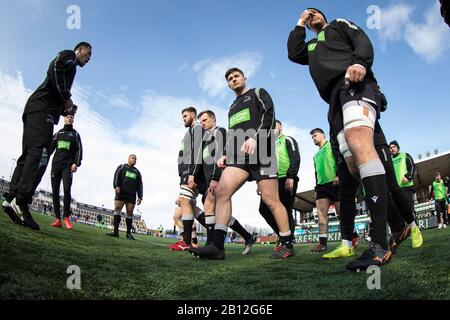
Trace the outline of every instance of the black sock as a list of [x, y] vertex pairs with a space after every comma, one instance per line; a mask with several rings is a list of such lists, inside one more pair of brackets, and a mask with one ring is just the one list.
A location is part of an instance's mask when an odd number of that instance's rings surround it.
[[237, 233], [241, 235], [241, 236], [246, 242], [250, 240], [251, 240], [252, 236], [248, 231], [244, 229], [240, 223], [239, 224], [238, 220], [232, 217], [232, 223], [230, 226], [231, 229]]
[[207, 234], [207, 238], [206, 245], [207, 245], [212, 242], [214, 229], [214, 224], [207, 224], [206, 230]]
[[224, 250], [224, 244], [226, 235], [226, 231], [221, 230], [219, 229], [215, 229], [213, 232], [213, 244], [218, 248], [222, 250]]
[[206, 226], [205, 215], [203, 211], [201, 214], [200, 213], [196, 219], [202, 226], [206, 228], [207, 224]]
[[121, 216], [119, 215], [114, 215], [114, 234], [118, 235], [119, 233], [119, 227], [121, 220]]
[[126, 219], [127, 233], [128, 234], [132, 233], [131, 232], [132, 224], [132, 220], [133, 222], [132, 218], [127, 217]]
[[326, 247], [327, 245], [327, 237], [319, 237], [319, 242], [321, 245]]
[[292, 248], [293, 246], [293, 235], [288, 235], [290, 236], [280, 236], [279, 239], [281, 244], [288, 248]]
[[183, 238], [184, 242], [188, 245], [190, 245], [192, 240], [192, 229], [194, 221], [192, 220], [183, 220], [184, 231]]
[[384, 173], [379, 175], [369, 176], [362, 179], [366, 194], [368, 207], [371, 215], [371, 238], [373, 242], [378, 244], [385, 250], [389, 249], [386, 237], [387, 235], [386, 231], [387, 215], [387, 192], [386, 179]]

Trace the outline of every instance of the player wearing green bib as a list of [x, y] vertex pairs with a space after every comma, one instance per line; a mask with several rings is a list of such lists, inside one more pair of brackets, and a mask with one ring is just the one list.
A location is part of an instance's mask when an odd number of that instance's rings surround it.
[[413, 213], [403, 217], [411, 230], [412, 247], [416, 248], [420, 247], [423, 240], [420, 230], [415, 221], [414, 202], [415, 204], [415, 189], [414, 184], [415, 164], [410, 154], [400, 151], [400, 147], [397, 141], [395, 140], [389, 143], [389, 150], [392, 156], [392, 161], [395, 173], [397, 183], [401, 188], [408, 195], [409, 205], [413, 212]]
[[[295, 228], [295, 223], [292, 211], [295, 199], [296, 192], [298, 185], [298, 172], [300, 165], [300, 155], [297, 141], [293, 138], [282, 133], [282, 125], [280, 121], [276, 120], [276, 126], [274, 131], [276, 138], [275, 147], [277, 159], [278, 175], [278, 191], [280, 200], [287, 210], [289, 221], [289, 226], [292, 234], [294, 234]], [[260, 214], [279, 237], [279, 230], [274, 217], [268, 206], [267, 206], [261, 198], [259, 209]]]
[[435, 180], [430, 187], [430, 198], [433, 198], [435, 201], [435, 206], [437, 218], [438, 224], [439, 222], [438, 229], [447, 228], [448, 221], [447, 212], [447, 199], [448, 189], [439, 172], [435, 173]]
[[323, 130], [319, 128], [314, 128], [310, 133], [314, 144], [319, 147], [319, 149], [314, 157], [315, 174], [316, 180], [316, 185], [315, 189], [316, 193], [316, 205], [318, 217], [319, 231], [319, 243], [310, 252], [317, 253], [327, 251], [328, 225], [328, 212], [331, 204], [334, 204], [337, 214], [339, 215], [340, 208], [339, 195], [339, 179], [336, 173], [337, 168], [335, 159], [330, 142], [326, 138]]

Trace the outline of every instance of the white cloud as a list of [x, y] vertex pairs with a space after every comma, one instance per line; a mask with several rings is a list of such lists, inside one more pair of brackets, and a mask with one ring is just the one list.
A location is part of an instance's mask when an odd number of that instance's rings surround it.
[[413, 22], [411, 17], [414, 10], [413, 6], [406, 4], [399, 4], [390, 6], [381, 10], [381, 29], [377, 31], [385, 51], [389, 42], [400, 41], [405, 41], [415, 53], [429, 62], [433, 62], [441, 58], [450, 47], [449, 42], [445, 40], [450, 38], [450, 29], [445, 24], [440, 14], [440, 5], [438, 1], [435, 1], [424, 14], [425, 21], [421, 23], [417, 23]]
[[251, 78], [256, 72], [262, 63], [263, 57], [260, 52], [255, 52], [251, 53], [244, 53], [226, 57], [202, 60], [194, 64], [193, 70], [197, 72], [199, 84], [202, 90], [210, 96], [214, 97], [220, 95], [223, 97], [226, 95], [227, 84], [224, 78], [225, 71], [232, 67], [238, 67], [245, 73], [247, 78]]
[[440, 5], [437, 0], [427, 11], [425, 14], [425, 23], [419, 24], [412, 23], [407, 24], [405, 34], [405, 39], [415, 53], [421, 56], [429, 62], [437, 61], [450, 47], [448, 39], [450, 39], [450, 30], [443, 20], [440, 14]]
[[[128, 127], [114, 127], [109, 120], [95, 111], [89, 103], [96, 90], [77, 83], [72, 90], [73, 96], [79, 107], [74, 126], [79, 132], [83, 141], [84, 157], [82, 165], [74, 176], [72, 195], [79, 201], [99, 206], [103, 204], [108, 208], [112, 208], [114, 194], [112, 186], [112, 177], [117, 166], [126, 162], [129, 154], [136, 153], [138, 158], [137, 167], [143, 175], [144, 189], [144, 200], [140, 209], [147, 226], [155, 228], [161, 224], [167, 228], [171, 228], [174, 202], [179, 192], [179, 181], [177, 167], [177, 155], [181, 141], [186, 131], [181, 120], [181, 108], [192, 105], [201, 110], [207, 107], [215, 111], [219, 125], [226, 127], [227, 112], [225, 108], [209, 105], [204, 101], [197, 101], [187, 98], [162, 96], [150, 91], [144, 93], [141, 99], [137, 120]], [[0, 113], [2, 145], [0, 152], [0, 174], [9, 179], [13, 156], [17, 158], [21, 152], [22, 125], [21, 117], [25, 103], [31, 93], [25, 86], [21, 74], [10, 75], [0, 71]], [[247, 183], [233, 198], [233, 215], [244, 225], [269, 228], [258, 212], [259, 198], [256, 194], [256, 183]], [[314, 149], [307, 132], [285, 123], [285, 133], [293, 136], [299, 141], [302, 158], [300, 173], [300, 190], [313, 187], [314, 182], [314, 173], [312, 163]], [[39, 187], [50, 190], [49, 167]], [[54, 128], [59, 131], [62, 124]]]
[[410, 17], [414, 9], [411, 5], [403, 4], [399, 4], [397, 5], [392, 5], [388, 7], [381, 10], [381, 28], [379, 31], [379, 36], [383, 41], [384, 45], [385, 44], [390, 41], [395, 41], [402, 40], [404, 36], [404, 26], [410, 21]]

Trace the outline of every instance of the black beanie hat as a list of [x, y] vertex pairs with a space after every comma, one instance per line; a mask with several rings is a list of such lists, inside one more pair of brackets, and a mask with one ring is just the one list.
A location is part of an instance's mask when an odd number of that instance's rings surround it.
[[395, 140], [391, 141], [389, 144], [389, 148], [391, 145], [395, 145], [400, 151], [400, 147], [397, 141]]
[[[329, 23], [327, 21], [327, 19], [323, 12], [316, 8], [311, 7], [306, 9], [307, 10], [308, 10], [312, 9], [316, 11], [321, 14], [324, 18], [325, 19], [325, 23]], [[308, 27], [309, 30], [310, 28], [308, 25], [308, 24], [305, 25]]]

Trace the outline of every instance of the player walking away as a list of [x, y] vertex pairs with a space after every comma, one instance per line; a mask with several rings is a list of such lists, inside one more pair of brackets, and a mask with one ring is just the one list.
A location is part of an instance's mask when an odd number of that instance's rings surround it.
[[184, 126], [188, 129], [182, 142], [178, 157], [178, 168], [180, 180], [180, 206], [182, 211], [183, 229], [183, 241], [175, 243], [181, 251], [186, 251], [191, 247], [192, 239], [192, 230], [195, 216], [192, 204], [194, 203], [198, 195], [199, 186], [205, 183], [204, 180], [201, 163], [202, 159], [202, 146], [203, 130], [201, 126], [196, 120], [197, 116], [197, 110], [193, 107], [188, 107], [181, 111]]
[[[119, 227], [121, 220], [121, 212], [124, 206], [126, 206], [126, 224], [127, 230], [126, 235], [126, 239], [131, 240], [135, 240], [131, 233], [133, 218], [133, 212], [136, 202], [139, 206], [143, 199], [143, 185], [141, 173], [139, 171], [135, 166], [137, 159], [136, 155], [132, 154], [128, 157], [128, 163], [120, 165], [116, 170], [114, 175], [113, 186], [116, 194], [114, 203], [115, 207], [114, 212], [114, 232], [105, 234], [114, 237], [119, 237]], [[136, 194], [138, 199], [136, 200]]]
[[64, 117], [64, 128], [60, 130], [54, 135], [50, 154], [51, 153], [55, 152], [52, 163], [51, 176], [52, 191], [54, 211], [56, 219], [54, 223], [50, 225], [54, 227], [62, 227], [61, 218], [60, 199], [59, 190], [60, 192], [61, 179], [63, 183], [64, 197], [64, 204], [63, 208], [64, 212], [64, 223], [67, 229], [71, 230], [73, 227], [70, 221], [71, 186], [72, 186], [73, 175], [81, 164], [82, 156], [82, 145], [79, 133], [73, 128], [74, 114], [69, 114]]
[[448, 221], [447, 216], [447, 198], [448, 190], [444, 182], [441, 178], [439, 171], [435, 175], [435, 180], [429, 188], [430, 192], [430, 198], [435, 199], [435, 207], [437, 218], [438, 225], [438, 229], [447, 228]]
[[[294, 235], [295, 229], [295, 221], [292, 212], [299, 180], [298, 175], [300, 164], [300, 155], [297, 141], [292, 137], [283, 134], [283, 130], [282, 123], [277, 119], [274, 133], [277, 139], [275, 143], [275, 147], [277, 159], [278, 175], [278, 191], [280, 200], [288, 212], [289, 226], [292, 234]], [[267, 205], [261, 199], [259, 208], [259, 212], [277, 235], [280, 236], [278, 226], [272, 213]]]
[[409, 205], [413, 210], [413, 214], [406, 217], [404, 217], [411, 230], [412, 247], [417, 248], [421, 246], [423, 242], [422, 235], [420, 229], [417, 225], [415, 219], [414, 205], [415, 193], [416, 193], [414, 185], [415, 165], [412, 157], [407, 153], [400, 151], [400, 147], [397, 141], [395, 140], [389, 143], [389, 149], [391, 154], [397, 182], [404, 192], [408, 194]]
[[54, 125], [58, 124], [60, 115], [65, 116], [70, 113], [74, 113], [76, 109], [71, 99], [71, 87], [75, 77], [77, 66], [83, 67], [91, 58], [91, 45], [85, 42], [81, 42], [72, 50], [65, 50], [60, 52], [55, 59], [50, 62], [46, 78], [36, 91], [30, 96], [26, 104], [22, 118], [23, 124], [22, 154], [19, 158], [11, 180], [9, 193], [5, 195], [6, 200], [3, 204], [4, 210], [13, 221], [29, 227], [35, 230], [39, 230], [39, 226], [33, 219], [28, 207], [32, 202], [32, 197], [44, 174], [49, 161]]
[[[198, 192], [203, 195], [202, 200], [205, 211], [205, 221], [207, 232], [207, 239], [206, 246], [212, 242], [215, 221], [215, 215], [216, 201], [215, 192], [223, 170], [217, 166], [217, 162], [223, 155], [226, 142], [226, 129], [216, 125], [216, 116], [211, 110], [207, 110], [200, 113], [198, 117], [202, 126], [205, 131], [203, 141], [202, 164], [203, 172], [206, 182]], [[253, 236], [243, 227], [237, 219], [232, 216], [228, 225], [231, 229], [238, 233], [245, 241], [245, 247], [242, 253], [244, 255], [249, 254], [253, 245], [257, 238]], [[200, 214], [199, 220], [202, 224], [200, 220], [202, 217]]]
[[318, 217], [319, 233], [319, 242], [315, 248], [311, 249], [311, 253], [318, 253], [327, 251], [328, 227], [328, 214], [330, 206], [333, 203], [335, 207], [337, 215], [340, 216], [339, 187], [339, 179], [336, 173], [336, 161], [332, 151], [331, 143], [326, 138], [323, 130], [319, 128], [316, 128], [310, 131], [310, 134], [314, 143], [319, 149], [314, 157], [314, 161], [316, 184], [315, 190], [316, 192], [316, 205]]
[[[302, 13], [297, 25], [289, 36], [288, 45], [289, 59], [294, 62], [309, 66], [310, 73], [322, 98], [329, 104], [328, 118], [331, 132], [338, 140], [340, 151], [343, 155], [352, 175], [359, 173], [367, 196], [369, 209], [372, 221], [372, 243], [366, 251], [358, 258], [347, 265], [348, 270], [363, 270], [372, 265], [380, 266], [389, 262], [392, 256], [386, 237], [387, 207], [387, 188], [385, 170], [374, 146], [374, 129], [382, 110], [381, 94], [374, 75], [371, 69], [374, 57], [372, 44], [366, 34], [356, 25], [346, 19], [337, 19], [328, 24], [324, 14], [314, 8], [309, 8]], [[306, 32], [305, 25], [318, 35], [315, 39], [305, 42]]]
[[231, 197], [248, 180], [256, 180], [263, 200], [272, 211], [280, 231], [280, 244], [270, 257], [276, 259], [280, 258], [285, 259], [294, 255], [293, 236], [289, 228], [288, 216], [285, 208], [279, 200], [278, 192], [277, 173], [275, 149], [275, 140], [272, 132], [275, 127], [275, 114], [272, 99], [265, 89], [247, 89], [247, 79], [239, 68], [231, 68], [226, 72], [225, 77], [229, 87], [236, 93], [236, 99], [229, 109], [229, 129], [227, 143], [226, 154], [219, 159], [218, 166], [224, 169], [216, 190], [216, 221], [212, 243], [204, 247], [196, 249], [191, 249], [191, 253], [201, 258], [216, 259], [225, 259], [224, 241], [232, 213], [231, 202]]

